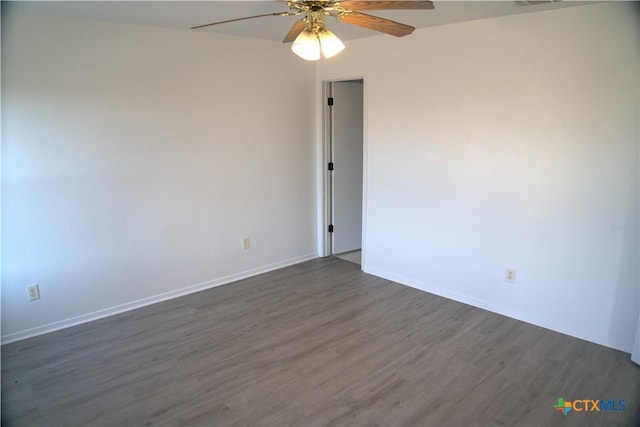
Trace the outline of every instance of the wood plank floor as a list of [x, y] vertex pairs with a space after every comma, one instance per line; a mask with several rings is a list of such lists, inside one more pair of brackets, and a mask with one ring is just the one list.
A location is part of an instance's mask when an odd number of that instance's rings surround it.
[[[195, 425], [230, 426], [308, 426], [325, 425], [412, 426], [535, 425], [554, 426], [639, 425], [640, 368], [629, 361], [627, 354], [520, 322], [362, 273], [356, 264], [333, 258], [314, 260], [256, 277], [2, 347], [2, 425], [91, 426]], [[570, 412], [566, 417], [552, 408], [558, 399], [625, 399], [626, 411]]]

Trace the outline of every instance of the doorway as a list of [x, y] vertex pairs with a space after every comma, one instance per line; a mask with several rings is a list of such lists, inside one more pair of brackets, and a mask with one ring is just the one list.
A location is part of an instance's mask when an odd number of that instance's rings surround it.
[[361, 79], [326, 82], [325, 92], [327, 97], [325, 120], [325, 152], [327, 156], [328, 191], [326, 199], [328, 218], [328, 242], [329, 254], [361, 265], [363, 218], [363, 161], [364, 81]]

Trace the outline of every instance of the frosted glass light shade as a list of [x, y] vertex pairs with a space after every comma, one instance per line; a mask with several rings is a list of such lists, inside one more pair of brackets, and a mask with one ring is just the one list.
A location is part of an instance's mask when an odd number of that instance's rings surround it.
[[294, 53], [305, 60], [314, 61], [320, 59], [321, 54], [327, 59], [332, 57], [341, 52], [345, 47], [341, 40], [328, 30], [324, 29], [313, 31], [305, 28], [297, 37], [293, 43], [291, 48]]
[[323, 55], [326, 59], [330, 58], [341, 52], [345, 47], [341, 40], [327, 29], [323, 29], [323, 30], [319, 32], [318, 37]]
[[294, 53], [305, 60], [314, 61], [320, 59], [320, 43], [317, 35], [313, 31], [306, 29], [299, 34], [293, 43], [291, 48]]

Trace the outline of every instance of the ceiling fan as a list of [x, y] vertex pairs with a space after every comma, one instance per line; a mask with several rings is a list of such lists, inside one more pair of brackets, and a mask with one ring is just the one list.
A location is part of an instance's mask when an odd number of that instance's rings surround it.
[[292, 16], [305, 15], [302, 19], [295, 22], [285, 37], [283, 43], [293, 42], [292, 51], [297, 55], [306, 60], [318, 60], [322, 56], [329, 58], [344, 50], [344, 45], [335, 35], [325, 28], [325, 16], [331, 16], [341, 22], [362, 27], [398, 37], [410, 34], [414, 31], [414, 27], [387, 19], [359, 12], [365, 10], [434, 9], [433, 1], [419, 0], [396, 1], [392, 0], [382, 1], [358, 0], [291, 0], [285, 2], [290, 11], [272, 13], [246, 17], [199, 25], [190, 29], [196, 29], [238, 21], [269, 16]]

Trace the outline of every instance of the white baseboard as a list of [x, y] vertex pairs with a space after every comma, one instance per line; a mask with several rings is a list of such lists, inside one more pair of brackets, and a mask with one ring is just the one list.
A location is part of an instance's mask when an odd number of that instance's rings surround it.
[[372, 268], [363, 268], [363, 272], [423, 291], [489, 311], [560, 333], [618, 350], [625, 352], [630, 353], [632, 349], [620, 344], [612, 342], [606, 337], [598, 336], [570, 325], [560, 324], [545, 318], [536, 315], [475, 298], [468, 295], [457, 292], [435, 285], [426, 283], [399, 275]]
[[168, 292], [145, 298], [127, 303], [59, 321], [2, 336], [0, 339], [2, 345], [41, 335], [85, 323], [171, 299], [230, 283], [317, 258], [317, 254], [313, 253], [249, 270]]

